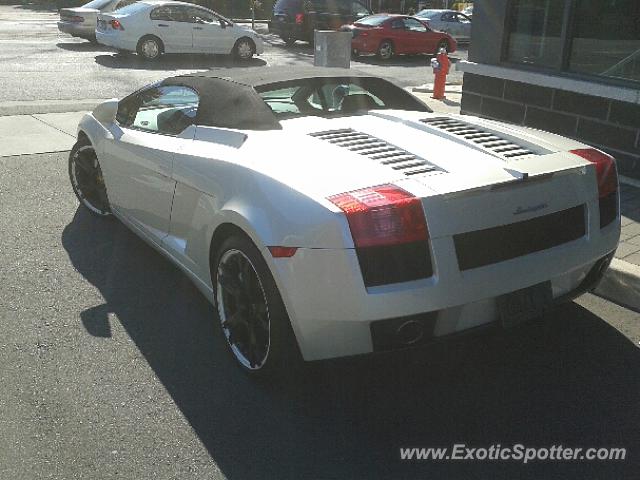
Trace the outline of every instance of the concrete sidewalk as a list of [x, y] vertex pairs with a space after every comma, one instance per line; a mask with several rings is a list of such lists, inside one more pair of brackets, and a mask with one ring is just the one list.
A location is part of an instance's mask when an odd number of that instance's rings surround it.
[[[70, 150], [75, 141], [78, 122], [85, 113], [102, 100], [97, 99], [73, 101], [16, 102], [0, 105], [0, 157], [57, 152]], [[621, 177], [620, 195], [621, 199], [622, 229], [620, 244], [614, 259], [601, 284], [595, 293], [640, 312], [640, 182]], [[447, 87], [445, 100], [439, 101], [431, 99], [430, 85], [409, 89], [436, 112], [443, 113], [459, 113], [461, 96], [460, 89], [456, 86]], [[20, 113], [12, 115], [3, 115], [7, 110]], [[59, 111], [62, 107], [67, 111]]]

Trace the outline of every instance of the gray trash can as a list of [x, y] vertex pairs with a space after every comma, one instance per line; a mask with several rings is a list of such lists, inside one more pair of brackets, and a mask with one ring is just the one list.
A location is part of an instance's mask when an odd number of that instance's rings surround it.
[[352, 36], [351, 32], [347, 32], [324, 30], [316, 30], [314, 33], [315, 37], [314, 56], [314, 66], [331, 67], [350, 68], [351, 52], [351, 44]]

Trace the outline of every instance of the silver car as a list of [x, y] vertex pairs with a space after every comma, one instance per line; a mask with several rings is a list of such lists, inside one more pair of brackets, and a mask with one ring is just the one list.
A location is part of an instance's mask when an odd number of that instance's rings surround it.
[[105, 13], [113, 11], [136, 2], [138, 0], [93, 0], [88, 3], [80, 7], [74, 8], [65, 8], [60, 10], [60, 20], [58, 23], [58, 28], [61, 32], [69, 34], [75, 37], [85, 38], [95, 43], [95, 32], [97, 25], [97, 17], [99, 13]]
[[418, 12], [415, 16], [421, 20], [426, 21], [432, 29], [442, 31], [447, 33], [454, 37], [459, 42], [469, 42], [471, 34], [471, 19], [463, 13], [453, 10], [439, 10], [427, 9]]

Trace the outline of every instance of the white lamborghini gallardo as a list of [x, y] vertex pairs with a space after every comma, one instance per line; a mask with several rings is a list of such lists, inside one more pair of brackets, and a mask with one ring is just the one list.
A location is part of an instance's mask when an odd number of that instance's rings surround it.
[[314, 360], [424, 345], [436, 338], [488, 325], [509, 327], [540, 315], [559, 302], [568, 300], [596, 286], [618, 245], [620, 226], [617, 172], [611, 156], [572, 140], [544, 132], [473, 117], [435, 114], [410, 94], [385, 80], [348, 70], [258, 68], [235, 72], [233, 78], [220, 77], [214, 72], [177, 76], [144, 88], [119, 101], [106, 101], [82, 119], [69, 162], [70, 181], [82, 205], [98, 216], [115, 216], [179, 266], [218, 309], [220, 326], [237, 361], [247, 371], [261, 376], [286, 368], [296, 359]]

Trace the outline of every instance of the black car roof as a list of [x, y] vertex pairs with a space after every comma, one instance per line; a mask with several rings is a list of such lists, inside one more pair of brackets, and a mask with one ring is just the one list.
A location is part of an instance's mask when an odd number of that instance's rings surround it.
[[285, 67], [257, 67], [238, 70], [218, 70], [193, 73], [171, 77], [161, 82], [161, 85], [182, 85], [190, 87], [198, 93], [200, 100], [196, 121], [197, 124], [225, 128], [247, 130], [274, 130], [282, 128], [275, 114], [257, 92], [263, 87], [286, 82], [327, 78], [354, 79], [383, 79], [356, 70], [336, 68], [310, 67], [297, 68]]
[[273, 67], [257, 67], [233, 70], [213, 70], [202, 72], [197, 72], [178, 76], [173, 78], [189, 78], [220, 79], [246, 85], [255, 88], [267, 85], [288, 81], [317, 78], [372, 77], [371, 75], [356, 70], [340, 68], [310, 67], [298, 67], [294, 68], [283, 66], [275, 66]]

